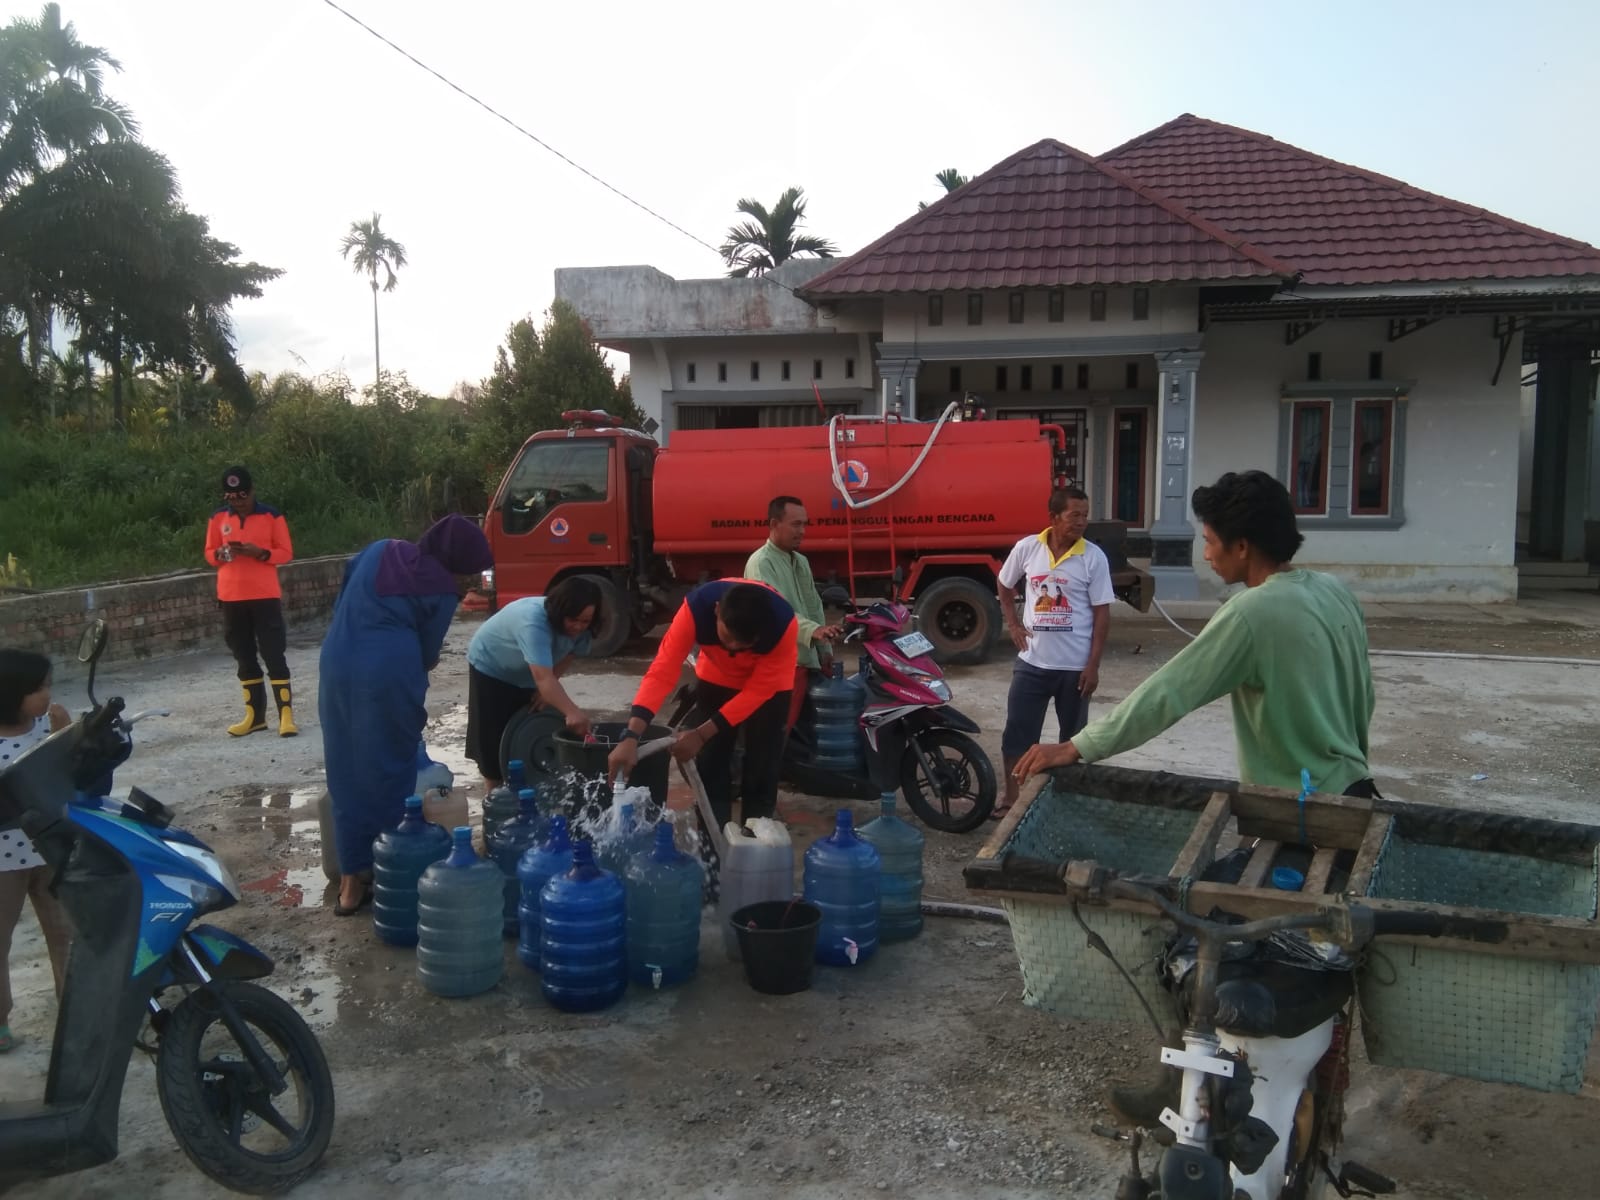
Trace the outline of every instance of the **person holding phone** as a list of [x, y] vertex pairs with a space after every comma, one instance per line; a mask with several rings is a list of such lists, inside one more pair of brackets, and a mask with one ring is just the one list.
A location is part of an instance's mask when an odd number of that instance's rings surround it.
[[[288, 524], [280, 511], [257, 501], [250, 471], [241, 465], [225, 469], [222, 479], [223, 506], [214, 512], [208, 522], [205, 545], [205, 560], [218, 569], [217, 594], [223, 613], [225, 642], [235, 658], [246, 710], [243, 719], [227, 728], [229, 734], [238, 738], [267, 728], [267, 688], [270, 683], [278, 714], [278, 733], [285, 738], [299, 733], [293, 717], [290, 674], [286, 659], [286, 627], [282, 610], [278, 566], [293, 559]], [[263, 675], [260, 661], [265, 659], [267, 674]]]

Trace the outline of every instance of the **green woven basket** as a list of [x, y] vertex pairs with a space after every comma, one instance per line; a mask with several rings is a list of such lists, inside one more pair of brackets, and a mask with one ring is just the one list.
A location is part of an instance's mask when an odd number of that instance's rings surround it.
[[[1001, 850], [1056, 862], [1071, 858], [1089, 859], [1125, 871], [1160, 874], [1169, 872], [1199, 819], [1200, 811], [1168, 808], [1058, 790], [1052, 782], [1034, 800]], [[1020, 894], [1002, 897], [1022, 972], [1025, 1003], [1067, 1017], [1122, 1022], [1141, 1019], [1143, 1010], [1126, 982], [1104, 956], [1090, 947], [1069, 905], [1030, 898]], [[1162, 1017], [1173, 1015], [1171, 998], [1158, 981], [1153, 964], [1168, 933], [1160, 919], [1084, 905], [1079, 910], [1086, 924], [1104, 939], [1120, 963], [1133, 974], [1140, 991]]]
[[[1375, 949], [1358, 977], [1364, 1038], [1370, 1060], [1381, 1065], [1424, 1069], [1486, 1081], [1513, 1083], [1544, 1091], [1577, 1092], [1581, 1088], [1600, 995], [1600, 966], [1402, 944]], [[1587, 864], [1437, 844], [1409, 837], [1394, 828], [1379, 855], [1368, 894], [1380, 898], [1499, 910], [1506, 913], [1595, 918], [1600, 862], [1592, 855]]]

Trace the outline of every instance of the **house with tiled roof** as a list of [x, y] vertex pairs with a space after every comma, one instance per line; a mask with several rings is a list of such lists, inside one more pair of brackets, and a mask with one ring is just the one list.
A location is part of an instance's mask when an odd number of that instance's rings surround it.
[[[1192, 488], [1229, 470], [1265, 468], [1290, 487], [1307, 540], [1298, 562], [1337, 571], [1367, 598], [1493, 601], [1517, 596], [1519, 558], [1582, 565], [1600, 558], [1600, 441], [1592, 414], [1600, 333], [1600, 249], [1233, 127], [1186, 114], [1097, 158], [1049, 138], [1019, 151], [843, 260], [790, 262], [764, 279], [674, 280], [648, 267], [558, 270], [557, 295], [575, 304], [603, 345], [629, 353], [634, 395], [669, 439], [672, 429], [813, 422], [824, 409], [935, 419], [951, 403], [976, 394], [989, 418], [1032, 417], [1065, 429], [1072, 476], [1089, 491], [1094, 516], [1124, 522], [1165, 598], [1191, 598], [1213, 590], [1187, 501]], [[1527, 510], [1519, 527], [1519, 456]], [[1523, 381], [1537, 377], [1526, 408]]]

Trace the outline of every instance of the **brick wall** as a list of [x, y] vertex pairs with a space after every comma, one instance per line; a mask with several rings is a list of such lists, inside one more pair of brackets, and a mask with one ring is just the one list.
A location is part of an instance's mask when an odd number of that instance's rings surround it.
[[[221, 615], [215, 596], [215, 572], [197, 572], [24, 595], [0, 596], [0, 645], [34, 649], [58, 661], [74, 658], [83, 626], [94, 617], [103, 617], [109, 626], [109, 645], [104, 661], [165, 655], [191, 650], [221, 646]], [[292, 562], [279, 568], [286, 618], [291, 632], [328, 623], [348, 556], [340, 555]]]

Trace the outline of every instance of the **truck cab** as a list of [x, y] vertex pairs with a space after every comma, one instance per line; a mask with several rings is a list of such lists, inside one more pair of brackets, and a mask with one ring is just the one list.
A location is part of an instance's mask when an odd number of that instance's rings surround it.
[[593, 654], [598, 657], [616, 653], [632, 631], [636, 615], [630, 584], [649, 548], [651, 467], [659, 448], [652, 437], [621, 427], [619, 419], [604, 413], [568, 412], [568, 429], [543, 431], [529, 437], [501, 481], [483, 524], [495, 558], [490, 601], [496, 609], [519, 598], [546, 594], [553, 585], [572, 575], [591, 575], [602, 590], [602, 623], [593, 632]]

